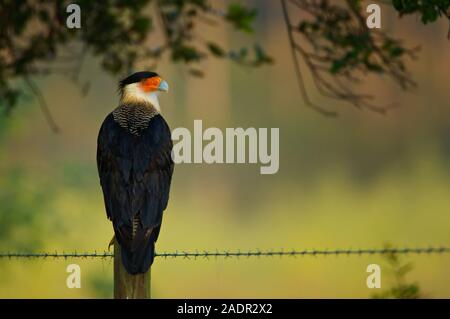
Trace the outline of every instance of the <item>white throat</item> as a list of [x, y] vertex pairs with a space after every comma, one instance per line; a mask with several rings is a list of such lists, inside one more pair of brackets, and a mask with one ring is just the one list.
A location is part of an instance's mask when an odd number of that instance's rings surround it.
[[140, 88], [139, 83], [131, 83], [133, 84], [126, 85], [123, 90], [121, 101], [123, 104], [134, 103], [138, 103], [151, 104], [158, 112], [162, 112], [161, 111], [158, 98], [158, 91], [151, 92], [149, 93], [145, 92]]

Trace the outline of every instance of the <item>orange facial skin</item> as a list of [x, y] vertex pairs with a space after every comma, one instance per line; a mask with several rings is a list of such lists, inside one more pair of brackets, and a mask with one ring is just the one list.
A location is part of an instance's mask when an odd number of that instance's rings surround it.
[[144, 92], [152, 92], [157, 90], [161, 81], [161, 78], [156, 76], [141, 81], [140, 84], [141, 87]]

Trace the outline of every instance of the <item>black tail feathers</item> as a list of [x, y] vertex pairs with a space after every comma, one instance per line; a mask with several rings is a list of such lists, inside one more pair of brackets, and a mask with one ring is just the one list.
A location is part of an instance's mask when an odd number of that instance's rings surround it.
[[134, 250], [132, 251], [127, 248], [128, 247], [120, 246], [121, 250], [122, 262], [124, 266], [128, 273], [133, 274], [146, 273], [149, 269], [153, 262], [155, 253], [155, 242], [151, 239], [145, 242]]

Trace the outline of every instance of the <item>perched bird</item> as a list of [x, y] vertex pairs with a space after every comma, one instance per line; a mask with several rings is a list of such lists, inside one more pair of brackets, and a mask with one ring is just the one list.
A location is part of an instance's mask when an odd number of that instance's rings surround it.
[[98, 171], [103, 192], [107, 217], [112, 221], [115, 236], [120, 246], [123, 265], [130, 274], [146, 273], [154, 260], [155, 245], [161, 226], [163, 212], [167, 207], [170, 187], [174, 164], [171, 157], [172, 143], [170, 130], [166, 122], [161, 115], [158, 97], [160, 91], [167, 92], [169, 88], [167, 82], [163, 80], [155, 72], [137, 72], [120, 81], [119, 85], [120, 97], [120, 105], [106, 117], [99, 131], [97, 150], [97, 161]]

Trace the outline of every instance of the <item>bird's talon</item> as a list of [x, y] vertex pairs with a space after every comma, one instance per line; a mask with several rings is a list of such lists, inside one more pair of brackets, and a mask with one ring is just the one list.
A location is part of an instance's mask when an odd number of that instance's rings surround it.
[[108, 252], [110, 249], [110, 247], [114, 245], [115, 241], [115, 237], [114, 235], [108, 245]]

